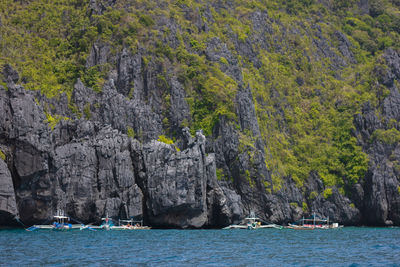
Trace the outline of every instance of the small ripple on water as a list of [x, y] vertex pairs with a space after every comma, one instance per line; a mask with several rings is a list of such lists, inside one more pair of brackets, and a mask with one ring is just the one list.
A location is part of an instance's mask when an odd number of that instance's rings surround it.
[[79, 265], [102, 266], [118, 265], [125, 266], [139, 265], [148, 266], [255, 266], [278, 265], [315, 266], [374, 266], [383, 265], [400, 266], [400, 245], [398, 241], [400, 237], [400, 228], [346, 228], [339, 230], [313, 231], [278, 230], [273, 229], [252, 231], [243, 230], [186, 230], [110, 231], [71, 231], [67, 232], [47, 231], [28, 232], [21, 230], [0, 230], [0, 266], [75, 266]]

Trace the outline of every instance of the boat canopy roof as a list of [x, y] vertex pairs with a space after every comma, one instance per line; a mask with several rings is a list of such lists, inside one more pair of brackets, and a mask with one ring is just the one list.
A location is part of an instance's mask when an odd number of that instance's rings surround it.
[[322, 218], [318, 216], [314, 213], [311, 217], [307, 218], [303, 218], [295, 222], [294, 224], [303, 223], [319, 223], [317, 224], [325, 223], [329, 223], [329, 217], [325, 218]]
[[245, 218], [245, 220], [259, 220], [261, 219], [257, 218], [254, 211], [251, 211], [248, 217]]
[[69, 217], [61, 215], [55, 215], [54, 218], [61, 219], [68, 219]]
[[309, 221], [313, 222], [313, 221], [317, 222], [317, 221], [321, 222], [325, 222], [329, 221], [326, 219], [318, 218], [312, 219], [314, 218], [304, 218], [306, 219], [301, 219], [301, 221]]
[[255, 217], [247, 217], [244, 219], [249, 220], [259, 220], [259, 218]]

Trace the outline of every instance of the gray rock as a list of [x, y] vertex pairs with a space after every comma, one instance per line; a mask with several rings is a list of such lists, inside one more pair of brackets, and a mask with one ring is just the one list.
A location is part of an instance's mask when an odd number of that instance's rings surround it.
[[351, 63], [356, 63], [356, 61], [354, 57], [354, 55], [351, 51], [352, 45], [348, 39], [342, 32], [338, 31], [336, 31], [335, 34], [335, 36], [339, 42], [338, 48], [341, 53], [345, 59], [346, 59]]
[[317, 172], [312, 172], [309, 177], [306, 183], [306, 187], [305, 194], [309, 210], [308, 209], [308, 214], [316, 213], [318, 215], [324, 217], [328, 217], [333, 222], [337, 222], [341, 224], [350, 225], [358, 224], [361, 218], [361, 214], [360, 210], [356, 207], [351, 205], [352, 203], [350, 199], [340, 193], [336, 186], [331, 187], [332, 193], [326, 200], [324, 194], [324, 190], [328, 188], [324, 186]]
[[399, 79], [400, 75], [400, 62], [399, 58], [400, 56], [398, 52], [392, 49], [387, 49], [383, 55], [382, 57], [383, 61], [387, 64], [383, 65], [379, 65], [375, 67], [375, 73], [377, 77], [379, 82], [386, 86], [390, 88], [394, 86], [394, 81], [395, 79]]
[[88, 68], [98, 65], [102, 65], [107, 63], [111, 60], [109, 59], [110, 51], [110, 45], [101, 42], [97, 42], [93, 44], [86, 62], [85, 67]]
[[129, 139], [108, 127], [102, 129], [94, 136], [88, 136], [80, 142], [73, 142], [57, 148], [54, 155], [56, 155], [54, 164], [56, 171], [53, 176], [59, 181], [58, 200], [57, 207], [68, 207], [67, 212], [71, 215], [86, 221], [98, 221], [100, 217], [106, 214], [112, 217], [117, 217], [128, 218], [132, 216], [142, 216], [142, 201], [143, 195], [140, 189], [135, 183], [135, 178], [132, 161], [130, 155], [130, 148]]
[[34, 147], [40, 151], [48, 151], [50, 147], [49, 136], [48, 132], [49, 128], [46, 122], [46, 117], [42, 107], [37, 104], [32, 94], [27, 94], [22, 86], [9, 84], [8, 91], [9, 99], [4, 101], [10, 103], [5, 114], [9, 114], [13, 117], [11, 121], [5, 121], [5, 124], [11, 124], [11, 127], [4, 125], [3, 128], [8, 128], [10, 131], [6, 133], [9, 139], [16, 139], [21, 142], [23, 142]]
[[[230, 189], [223, 181], [217, 181], [216, 177], [213, 177], [214, 174], [207, 177], [211, 178], [213, 179], [209, 179], [207, 185], [207, 195], [208, 217], [208, 225], [214, 227], [223, 227], [231, 224], [238, 223], [243, 218], [244, 212], [244, 208], [242, 203], [241, 198], [235, 191]], [[209, 165], [210, 169], [215, 168], [215, 166]], [[215, 165], [214, 161], [210, 161], [211, 164]]]
[[255, 136], [260, 136], [260, 132], [258, 124], [253, 101], [253, 97], [251, 92], [251, 88], [247, 87], [248, 88], [242, 88], [240, 87], [236, 96], [237, 109], [236, 113], [239, 115], [239, 119], [240, 125], [242, 130], [248, 130]]
[[14, 224], [14, 217], [18, 216], [18, 212], [17, 207], [15, 195], [13, 183], [12, 179], [11, 174], [5, 162], [0, 158], [0, 225], [7, 225]]
[[361, 15], [369, 14], [370, 12], [370, 8], [369, 4], [370, 0], [359, 0], [358, 3], [359, 11]]
[[400, 77], [400, 56], [399, 52], [391, 48], [390, 48], [386, 50], [383, 56], [389, 69], [394, 75], [398, 80]]
[[[372, 138], [376, 130], [400, 129], [400, 95], [395, 80], [400, 79], [400, 59], [398, 51], [389, 48], [382, 56], [382, 66], [374, 70], [380, 87], [384, 86], [391, 92], [380, 99], [377, 107], [367, 102], [354, 119], [354, 134], [370, 159], [367, 176], [354, 185], [349, 185], [349, 195], [343, 196], [336, 187], [332, 187], [332, 194], [325, 199], [323, 195], [325, 188], [317, 173], [312, 172], [304, 188], [299, 188], [290, 177], [282, 177], [282, 188], [274, 187], [270, 173], [265, 164], [266, 154], [258, 123], [252, 88], [244, 84], [241, 67], [249, 61], [255, 69], [262, 66], [259, 51], [264, 50], [284, 55], [290, 51], [294, 36], [309, 38], [313, 44], [309, 51], [300, 51], [306, 58], [328, 59], [331, 70], [337, 70], [355, 62], [351, 44], [343, 33], [334, 33], [335, 41], [331, 43], [317, 22], [312, 30], [301, 24], [286, 28], [277, 18], [270, 18], [265, 10], [246, 14], [253, 29], [246, 37], [239, 39], [235, 31], [228, 26], [224, 26], [228, 40], [215, 37], [207, 40], [205, 51], [194, 51], [186, 39], [176, 38], [185, 30], [190, 34], [209, 30], [215, 22], [211, 10], [235, 12], [222, 1], [216, 1], [199, 10], [181, 6], [185, 18], [195, 26], [182, 30], [173, 17], [159, 16], [153, 26], [164, 31], [157, 39], [175, 49], [182, 44], [190, 51], [206, 58], [212, 64], [218, 63], [222, 71], [236, 81], [238, 86], [234, 101], [237, 121], [221, 116], [212, 129], [212, 136], [206, 138], [200, 131], [192, 138], [189, 129], [179, 133], [181, 127], [191, 124], [191, 110], [185, 99], [188, 91], [178, 78], [174, 68], [168, 68], [174, 59], [162, 54], [163, 62], [159, 62], [142, 46], [136, 53], [125, 47], [112, 53], [115, 48], [98, 40], [92, 45], [85, 68], [107, 65], [111, 67], [101, 92], [95, 92], [77, 79], [71, 99], [65, 95], [48, 100], [38, 92], [28, 92], [18, 85], [19, 76], [8, 64], [2, 69], [8, 91], [0, 85], [0, 144], [7, 152], [7, 166], [0, 165], [1, 182], [8, 184], [0, 194], [0, 211], [8, 217], [1, 224], [8, 224], [13, 215], [19, 214], [25, 223], [39, 223], [49, 219], [61, 207], [72, 217], [87, 222], [97, 221], [106, 214], [116, 218], [140, 217], [153, 226], [186, 228], [221, 227], [238, 221], [253, 210], [264, 220], [279, 223], [287, 223], [314, 212], [345, 224], [400, 225], [399, 175], [400, 149], [398, 143], [388, 144]], [[270, 93], [272, 106], [277, 117], [285, 118], [286, 99], [273, 88]], [[93, 0], [89, 2], [89, 14], [101, 14], [117, 1]], [[155, 141], [162, 134], [177, 136], [181, 152], [173, 146]], [[68, 116], [69, 120], [61, 120], [53, 130], [48, 126], [46, 114]], [[283, 118], [278, 125], [286, 135], [290, 133]], [[131, 127], [137, 140], [126, 136]], [[300, 87], [306, 82], [299, 76], [296, 82]], [[368, 8], [368, 1], [360, 1], [360, 7]], [[67, 105], [74, 105], [77, 110], [73, 113]], [[166, 7], [165, 3], [155, 3], [160, 8]], [[303, 203], [308, 205], [308, 210], [302, 208]], [[319, 1], [329, 6], [329, 1]], [[338, 100], [337, 107], [344, 105]], [[310, 197], [312, 191], [316, 196]]]
[[171, 104], [170, 113], [170, 125], [172, 129], [180, 129], [183, 122], [189, 123], [191, 120], [189, 107], [185, 99], [186, 94], [182, 85], [178, 82], [176, 78], [173, 78], [170, 83], [171, 85], [171, 93], [170, 106]]
[[125, 95], [128, 95], [131, 89], [134, 88], [135, 98], [143, 98], [143, 96], [137, 95], [137, 92], [143, 92], [144, 88], [144, 84], [142, 72], [142, 58], [140, 54], [132, 55], [128, 49], [124, 48], [121, 53], [119, 57], [117, 63], [118, 79], [116, 82], [117, 91]]
[[3, 86], [0, 86], [0, 114], [2, 114], [2, 116], [0, 116], [0, 136], [8, 137], [11, 131], [13, 126], [12, 121], [13, 119], [10, 107], [10, 101], [8, 93]]
[[[332, 45], [327, 38], [324, 37], [321, 29], [319, 25], [314, 25], [313, 28], [314, 32], [313, 33], [314, 36], [312, 42], [313, 44], [316, 49], [316, 56], [323, 58], [328, 58], [332, 61], [331, 67], [335, 70], [337, 70], [343, 67], [347, 66], [347, 64], [346, 60], [342, 57], [341, 57], [332, 50]], [[339, 40], [340, 48], [344, 51], [340, 53], [345, 53], [347, 52], [345, 46], [346, 45], [343, 41], [343, 36], [338, 37]]]
[[112, 80], [107, 81], [104, 85], [101, 94], [94, 93], [91, 89], [84, 86], [82, 82], [78, 78], [72, 97], [81, 112], [83, 112], [89, 105], [90, 109], [90, 119], [100, 123], [110, 125], [126, 134], [128, 126], [132, 128], [136, 134], [136, 138], [145, 141], [153, 139], [157, 139], [162, 132], [162, 125], [160, 116], [153, 112], [152, 108], [140, 99], [136, 98], [130, 99], [119, 93], [116, 89]]
[[194, 144], [195, 139], [191, 136], [190, 129], [187, 127], [186, 127], [182, 129], [182, 133], [184, 141], [184, 146], [183, 146], [185, 149], [189, 147], [192, 147]]
[[90, 0], [88, 8], [90, 12], [90, 13], [98, 15], [104, 14], [102, 13], [108, 8], [106, 7], [111, 7], [115, 4], [116, 0]]
[[[19, 214], [24, 224], [45, 223], [50, 221], [57, 209], [64, 209], [68, 215], [78, 221], [87, 222], [98, 222], [101, 217], [107, 215], [116, 218], [141, 217], [145, 219], [146, 223], [156, 226], [165, 227], [196, 228], [221, 226], [239, 220], [243, 215], [243, 204], [239, 195], [224, 185], [220, 185], [216, 179], [215, 156], [205, 152], [206, 140], [200, 130], [195, 137], [191, 137], [187, 128], [187, 137], [191, 138], [187, 148], [179, 153], [174, 146], [152, 141], [143, 145], [118, 131], [111, 124], [118, 125], [116, 121], [107, 122], [107, 112], [116, 112], [107, 102], [116, 102], [121, 108], [120, 112], [136, 112], [144, 109], [138, 103], [126, 99], [118, 93], [112, 82], [108, 81], [100, 94], [95, 93], [85, 86], [78, 80], [73, 95], [76, 105], [82, 109], [87, 103], [100, 103], [100, 112], [93, 113], [92, 120], [62, 120], [52, 129], [47, 125], [43, 109], [36, 104], [33, 93], [25, 91], [20, 86], [11, 86], [8, 92], [1, 88], [0, 98], [5, 116], [1, 121], [1, 137], [14, 145], [8, 149], [13, 173], [5, 172], [9, 183], [11, 176], [16, 185], [15, 193], [6, 186], [7, 192], [2, 195], [1, 207], [11, 215], [1, 224], [9, 224], [11, 216]], [[17, 200], [13, 211], [11, 199]], [[4, 195], [8, 204], [4, 205]]]
[[202, 142], [196, 141], [195, 145], [181, 152], [177, 152], [173, 146], [155, 141], [153, 141], [143, 146], [144, 160], [144, 165], [147, 171], [145, 185], [147, 196], [146, 205], [150, 222], [155, 225], [167, 227], [198, 228], [204, 226], [207, 222], [207, 208], [206, 195], [207, 183], [206, 156], [202, 151]]
[[217, 62], [221, 62], [221, 59], [226, 59], [229, 64], [220, 64], [222, 71], [240, 81], [242, 80], [242, 75], [240, 69], [238, 65], [238, 61], [236, 57], [232, 55], [231, 51], [228, 48], [227, 44], [222, 42], [218, 37], [213, 37], [208, 41], [207, 46], [205, 52], [207, 59], [213, 61]]
[[3, 67], [3, 72], [4, 82], [9, 83], [17, 83], [19, 79], [19, 75], [18, 75], [17, 71], [14, 70], [11, 65], [7, 64], [6, 63]]
[[[371, 105], [367, 103], [363, 108], [362, 113], [356, 116], [354, 120], [356, 128], [356, 134], [361, 137], [359, 141], [363, 146], [364, 150], [369, 156], [369, 168], [362, 186], [362, 189], [358, 187], [355, 193], [355, 201], [362, 212], [362, 219], [363, 223], [371, 225], [398, 225], [400, 221], [400, 195], [398, 191], [400, 183], [398, 170], [396, 166], [400, 160], [400, 148], [398, 143], [388, 144], [372, 138], [373, 134], [376, 130], [387, 130], [394, 126], [389, 124], [390, 120], [398, 120], [400, 117], [400, 108], [399, 110], [400, 97], [398, 89], [393, 82], [394, 79], [399, 77], [400, 58], [398, 52], [389, 48], [384, 54], [383, 58], [387, 66], [383, 73], [375, 69], [375, 73], [379, 78], [380, 83], [386, 86], [390, 92], [377, 108], [384, 114], [384, 121], [377, 117], [375, 108]], [[394, 125], [397, 129], [399, 125]]]

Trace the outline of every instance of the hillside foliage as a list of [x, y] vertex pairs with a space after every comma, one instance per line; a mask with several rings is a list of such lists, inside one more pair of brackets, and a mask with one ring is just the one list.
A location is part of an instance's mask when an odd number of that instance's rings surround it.
[[[20, 81], [28, 90], [39, 90], [48, 97], [54, 97], [63, 92], [70, 96], [77, 78], [99, 93], [109, 71], [113, 66], [106, 65], [86, 68], [85, 64], [92, 44], [98, 39], [112, 45], [115, 54], [126, 46], [134, 53], [140, 48], [145, 48], [147, 56], [143, 58], [144, 64], [149, 61], [159, 61], [174, 70], [187, 93], [187, 102], [190, 107], [191, 119], [188, 123], [192, 130], [203, 129], [206, 135], [212, 135], [213, 128], [222, 116], [238, 125], [234, 99], [240, 85], [251, 88], [262, 138], [265, 144], [266, 164], [271, 173], [276, 189], [282, 177], [290, 177], [301, 187], [311, 171], [317, 171], [326, 186], [337, 186], [345, 188], [363, 178], [368, 166], [368, 159], [353, 134], [353, 119], [355, 114], [359, 113], [362, 105], [367, 102], [377, 105], [386, 92], [377, 85], [373, 70], [378, 63], [383, 50], [390, 47], [400, 48], [400, 2], [396, 0], [371, 0], [369, 14], [361, 12], [358, 1], [330, 1], [329, 7], [314, 0], [235, 0], [216, 10], [215, 5], [193, 0], [146, 1], [142, 0], [118, 1], [100, 15], [90, 12], [89, 1], [67, 0], [45, 0], [15, 1], [0, 1], [0, 64], [10, 63], [20, 72]], [[268, 13], [271, 32], [265, 35], [267, 45], [251, 43], [259, 63], [256, 67], [254, 62], [237, 51], [237, 44], [253, 41], [254, 27], [251, 16], [256, 11]], [[208, 60], [205, 55], [208, 41], [217, 37], [224, 42], [239, 66], [243, 80], [239, 81], [222, 70], [233, 63], [223, 56], [217, 62]], [[350, 50], [354, 57], [353, 61], [347, 58], [346, 64], [339, 65], [334, 62], [335, 57], [343, 57], [336, 48], [338, 40], [334, 37], [337, 31], [343, 33], [351, 43]], [[178, 47], [173, 49], [168, 42], [159, 41], [170, 34], [170, 29], [157, 23], [161, 17], [169, 18], [179, 25], [176, 36], [179, 41]], [[394, 130], [375, 132], [374, 137], [386, 143], [399, 142], [399, 133]], [[317, 35], [332, 46], [333, 55], [324, 57], [318, 52], [314, 44]], [[198, 16], [207, 23], [208, 31], [201, 30], [189, 19]], [[59, 117], [49, 114], [47, 117], [52, 128]], [[172, 137], [159, 136], [162, 142], [169, 143]], [[206, 18], [205, 11], [212, 13], [212, 21]], [[326, 198], [331, 194], [330, 189], [323, 193]], [[218, 178], [222, 179], [223, 173], [218, 169]], [[130, 137], [136, 136], [131, 128]], [[164, 81], [162, 72], [159, 81]], [[164, 124], [169, 128], [167, 119]]]

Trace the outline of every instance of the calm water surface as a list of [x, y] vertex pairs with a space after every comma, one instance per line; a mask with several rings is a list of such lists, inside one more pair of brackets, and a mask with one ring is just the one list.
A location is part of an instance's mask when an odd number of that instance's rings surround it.
[[265, 266], [285, 266], [289, 265], [310, 266], [400, 266], [400, 228], [360, 228], [350, 227], [337, 230], [326, 230], [304, 231], [285, 229], [281, 230], [269, 229], [251, 231], [247, 230], [147, 230], [125, 231], [82, 231], [76, 230], [63, 232], [47, 230], [42, 230], [30, 232], [20, 229], [16, 230], [0, 230], [0, 266], [122, 266]]

